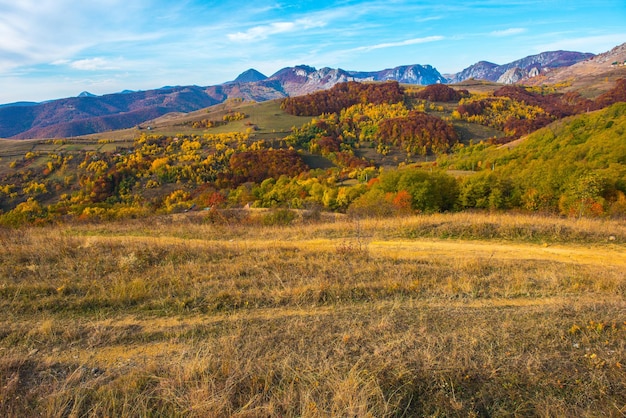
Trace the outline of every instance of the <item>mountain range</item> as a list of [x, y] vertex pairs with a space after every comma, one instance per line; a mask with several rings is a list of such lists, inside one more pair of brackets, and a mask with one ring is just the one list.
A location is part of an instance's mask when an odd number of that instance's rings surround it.
[[471, 78], [491, 81], [506, 84], [513, 84], [525, 79], [532, 78], [549, 72], [553, 69], [561, 67], [567, 67], [577, 63], [594, 57], [594, 54], [568, 51], [550, 51], [526, 57], [503, 65], [499, 65], [485, 61], [481, 61], [449, 77], [449, 83], [456, 83], [464, 81]]
[[304, 65], [284, 68], [269, 77], [253, 69], [245, 71], [232, 81], [213, 86], [169, 86], [158, 89], [143, 91], [125, 91], [118, 93], [96, 96], [88, 92], [82, 92], [79, 96], [39, 103], [23, 102], [0, 105], [0, 137], [17, 139], [69, 137], [132, 127], [171, 112], [189, 112], [218, 104], [230, 98], [240, 98], [245, 100], [264, 101], [306, 94], [331, 87], [338, 83], [350, 81], [385, 81], [392, 80], [407, 84], [426, 85], [440, 83], [457, 83], [471, 78], [493, 81], [508, 84], [545, 76], [558, 68], [570, 68], [576, 64], [581, 65], [593, 59], [593, 54], [568, 51], [553, 51], [531, 56], [503, 65], [481, 61], [457, 73], [445, 77], [430, 65], [409, 65], [369, 72], [327, 68], [318, 69]]

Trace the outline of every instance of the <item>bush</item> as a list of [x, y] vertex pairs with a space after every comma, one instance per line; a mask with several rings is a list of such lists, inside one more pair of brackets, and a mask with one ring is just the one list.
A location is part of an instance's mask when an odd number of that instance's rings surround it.
[[288, 209], [277, 209], [271, 211], [264, 216], [262, 221], [264, 225], [268, 226], [281, 225], [287, 225], [291, 224], [296, 217], [296, 214], [292, 211]]

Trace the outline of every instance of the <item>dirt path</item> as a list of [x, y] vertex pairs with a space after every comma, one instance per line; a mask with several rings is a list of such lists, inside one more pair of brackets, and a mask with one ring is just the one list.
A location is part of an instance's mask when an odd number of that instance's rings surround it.
[[568, 245], [543, 245], [524, 243], [511, 243], [464, 241], [446, 241], [442, 240], [430, 241], [376, 241], [369, 244], [369, 248], [375, 253], [380, 251], [388, 255], [393, 255], [399, 257], [410, 257], [431, 255], [436, 256], [450, 256], [484, 258], [527, 260], [544, 260], [582, 264], [626, 266], [626, 250], [622, 247], [610, 245], [600, 246]]
[[[612, 244], [600, 245], [562, 244], [554, 245], [527, 243], [453, 240], [421, 240], [404, 240], [372, 241], [361, 244], [373, 256], [401, 258], [405, 259], [431, 257], [466, 258], [512, 260], [541, 260], [591, 265], [626, 266], [626, 250], [623, 246]], [[347, 245], [355, 246], [359, 244], [348, 239], [325, 239], [282, 241], [274, 240], [213, 240], [187, 239], [172, 237], [144, 237], [140, 236], [98, 237], [85, 237], [86, 245], [93, 241], [141, 242], [152, 245], [181, 245], [197, 247], [240, 249], [297, 248], [313, 250], [324, 250], [331, 251]]]

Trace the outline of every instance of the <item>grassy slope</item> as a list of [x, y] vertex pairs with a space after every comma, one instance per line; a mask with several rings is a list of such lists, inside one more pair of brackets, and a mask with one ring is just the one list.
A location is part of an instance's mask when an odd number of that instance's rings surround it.
[[[151, 127], [150, 133], [174, 136], [181, 133], [190, 134], [237, 132], [244, 132], [253, 124], [259, 127], [255, 134], [261, 138], [269, 136], [273, 138], [285, 136], [293, 126], [300, 126], [310, 121], [311, 117], [298, 117], [287, 114], [280, 109], [280, 99], [261, 103], [239, 102], [230, 101], [208, 108], [185, 114], [170, 114], [155, 120], [142, 123], [143, 128]], [[225, 125], [207, 129], [199, 128], [195, 129], [185, 123], [200, 121], [204, 119], [221, 121], [224, 115], [230, 111], [243, 112], [249, 117], [243, 120], [231, 122]], [[118, 131], [89, 135], [84, 138], [92, 139], [109, 139], [120, 138], [133, 139], [138, 133], [137, 128], [128, 130]]]
[[[151, 126], [150, 133], [174, 136], [181, 133], [192, 134], [238, 132], [245, 132], [249, 129], [251, 124], [256, 126], [255, 137], [259, 139], [269, 139], [282, 138], [290, 132], [292, 127], [299, 127], [310, 121], [312, 117], [288, 115], [280, 107], [280, 99], [261, 103], [238, 103], [229, 102], [186, 114], [171, 114], [155, 120], [142, 124], [143, 128]], [[453, 121], [462, 141], [467, 143], [471, 140], [478, 142], [489, 138], [503, 136], [502, 132], [483, 126], [462, 121]], [[235, 111], [242, 112], [249, 116], [246, 119], [207, 129], [199, 128], [194, 130], [188, 123], [205, 119], [220, 121], [228, 111]], [[116, 131], [88, 135], [83, 138], [87, 139], [132, 139], [138, 134], [137, 128], [128, 130]], [[445, 110], [441, 112], [428, 111], [439, 117], [448, 117], [456, 107], [449, 104], [439, 104], [444, 106]], [[485, 87], [487, 91], [494, 90], [494, 86], [490, 85]], [[469, 87], [462, 85], [463, 89]]]
[[526, 178], [530, 183], [542, 181], [541, 176], [550, 168], [561, 167], [563, 176], [560, 181], [567, 184], [568, 176], [576, 176], [583, 170], [603, 170], [608, 168], [626, 165], [626, 144], [624, 137], [626, 130], [626, 103], [618, 103], [605, 109], [560, 120], [518, 141], [512, 146], [490, 147], [459, 155], [453, 155], [442, 160], [453, 167], [468, 166], [481, 161], [483, 167], [491, 167], [495, 163], [498, 172], [510, 178]]
[[485, 416], [489, 415], [620, 416], [626, 407], [626, 276], [626, 227], [619, 222], [476, 214], [435, 215], [389, 220], [301, 224], [285, 227], [260, 227], [253, 221], [237, 224], [204, 224], [196, 213], [143, 221], [30, 229], [17, 236], [1, 230], [0, 239], [0, 389], [0, 414], [7, 416], [125, 415], [210, 416]]
[[525, 166], [540, 157], [545, 161], [559, 159], [569, 161], [575, 164], [584, 164], [590, 168], [604, 168], [613, 163], [626, 164], [626, 143], [623, 138], [626, 131], [626, 103], [619, 103], [602, 110], [565, 119], [530, 135], [510, 152], [504, 152], [500, 163], [504, 164], [509, 160], [520, 160]]

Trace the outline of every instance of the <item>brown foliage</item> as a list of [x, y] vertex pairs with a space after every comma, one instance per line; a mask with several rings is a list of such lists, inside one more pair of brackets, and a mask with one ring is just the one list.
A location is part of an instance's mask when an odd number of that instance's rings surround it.
[[403, 91], [398, 82], [391, 82], [371, 84], [367, 84], [355, 82], [339, 83], [329, 90], [321, 91], [304, 96], [293, 97], [285, 99], [280, 106], [289, 114], [300, 116], [316, 116], [325, 113], [338, 113], [343, 109], [359, 103], [371, 103], [375, 104], [390, 103], [396, 103], [403, 100]]
[[618, 102], [626, 102], [626, 79], [618, 79], [613, 89], [610, 90], [598, 97], [595, 102], [596, 108], [599, 109], [606, 107]]
[[[515, 102], [543, 109], [547, 113], [532, 117], [509, 117], [501, 128], [508, 132], [506, 141], [528, 134], [549, 124], [554, 120], [596, 109], [602, 108], [611, 103], [613, 99], [620, 97], [620, 93], [617, 87], [604, 95], [607, 105], [600, 104], [600, 100], [594, 102], [581, 96], [575, 92], [571, 92], [564, 94], [542, 94], [529, 91], [519, 86], [504, 86], [494, 92], [492, 96], [511, 99]], [[484, 114], [485, 110], [493, 105], [492, 99], [488, 98], [458, 105], [457, 111], [462, 115], [469, 117]]]
[[346, 152], [337, 152], [336, 155], [336, 163], [343, 167], [352, 168], [365, 167], [369, 164], [366, 161], [353, 155], [353, 154]]
[[479, 100], [481, 101], [476, 101], [462, 104], [458, 106], [457, 111], [462, 115], [473, 116], [480, 115], [491, 103], [487, 100]]
[[411, 111], [407, 117], [394, 118], [385, 120], [380, 124], [379, 132], [382, 142], [391, 143], [404, 148], [411, 152], [422, 154], [427, 154], [432, 152], [439, 153], [444, 152], [449, 149], [451, 145], [458, 142], [458, 135], [452, 125], [435, 116], [432, 116], [422, 112], [415, 111]]
[[[594, 101], [585, 98], [576, 92], [570, 92], [563, 94], [553, 94], [543, 95], [529, 91], [519, 86], [504, 86], [493, 93], [495, 97], [507, 97], [513, 100], [544, 109], [548, 115], [541, 115], [533, 119], [525, 119], [509, 118], [504, 125], [505, 130], [512, 133], [509, 139], [528, 134], [552, 122], [554, 118], [560, 119], [564, 117], [604, 108], [618, 102], [626, 102], [626, 79], [618, 79], [614, 88], [601, 95]], [[473, 116], [481, 114], [490, 104], [490, 100], [482, 100], [461, 105], [457, 108], [458, 112], [463, 115]]]
[[433, 84], [428, 86], [424, 89], [416, 93], [415, 97], [419, 99], [426, 100], [433, 102], [458, 102], [466, 93], [468, 94], [467, 90], [457, 91], [450, 87], [446, 85], [442, 84]]
[[578, 93], [558, 94], [552, 94], [544, 95], [528, 91], [524, 88], [519, 86], [505, 86], [492, 93], [497, 97], [507, 97], [513, 100], [534, 106], [540, 107], [553, 116], [557, 118], [561, 118], [583, 112], [593, 105], [591, 101], [582, 97]]
[[518, 119], [512, 117], [508, 119], [504, 125], [505, 132], [510, 132], [513, 134], [509, 137], [517, 138], [535, 131], [551, 123], [553, 119], [547, 115], [540, 115], [533, 119]]
[[237, 153], [232, 156], [229, 163], [232, 174], [231, 180], [233, 184], [241, 184], [247, 182], [260, 182], [268, 178], [277, 178], [282, 175], [295, 176], [309, 169], [295, 150], [289, 150], [281, 149], [277, 150], [269, 149], [262, 149], [264, 150], [249, 151]]

